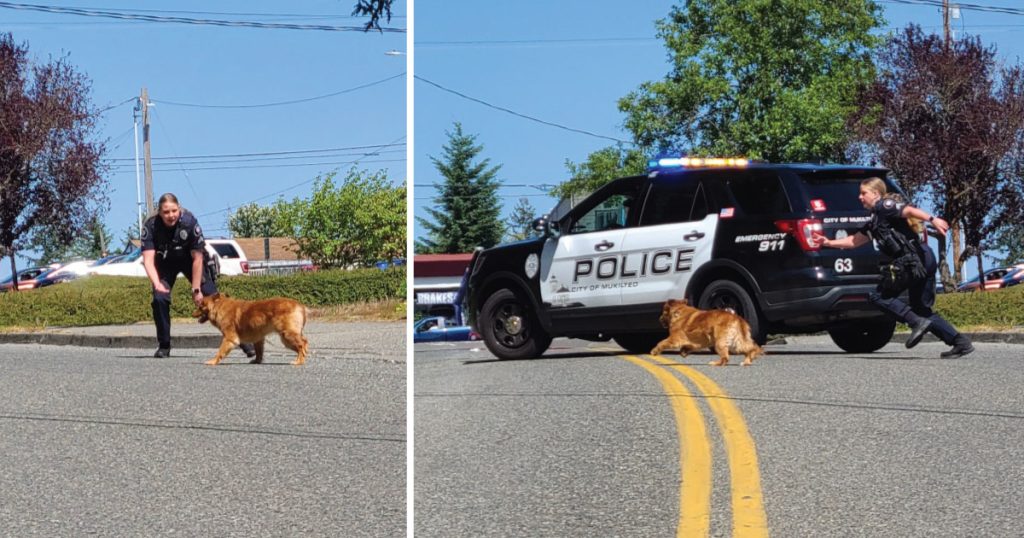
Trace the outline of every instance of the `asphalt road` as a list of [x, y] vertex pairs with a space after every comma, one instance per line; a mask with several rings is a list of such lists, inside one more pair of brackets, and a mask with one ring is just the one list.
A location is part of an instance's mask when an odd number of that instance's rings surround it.
[[171, 359], [151, 359], [153, 349], [107, 349], [29, 345], [0, 345], [0, 531], [4, 536], [405, 536], [406, 523], [406, 366], [404, 360], [404, 324], [378, 325], [375, 334], [364, 335], [376, 352], [361, 352], [354, 342], [348, 349], [316, 347], [304, 367], [289, 366], [292, 354], [279, 346], [269, 348], [265, 365], [249, 365], [237, 350], [217, 368], [201, 365], [214, 350], [177, 349]]
[[[415, 528], [417, 537], [494, 536], [674, 536], [679, 528], [686, 484], [710, 486], [710, 501], [705, 515], [710, 536], [770, 535], [784, 537], [870, 536], [875, 537], [1022, 536], [1024, 463], [1024, 345], [982, 343], [970, 359], [941, 360], [942, 343], [925, 342], [910, 351], [895, 343], [874, 354], [843, 354], [825, 337], [805, 337], [774, 347], [752, 367], [709, 367], [710, 355], [664, 356], [689, 366], [654, 364], [647, 355], [631, 362], [613, 345], [558, 339], [543, 358], [529, 361], [496, 361], [479, 342], [415, 345]], [[682, 480], [682, 473], [702, 471], [680, 447], [700, 438], [709, 440], [711, 461], [702, 480]], [[705, 426], [680, 437], [673, 403], [696, 403], [703, 420], [686, 419], [680, 427]], [[746, 426], [755, 456], [728, 464], [728, 454], [743, 456], [734, 443], [739, 426]], [[739, 528], [734, 518], [757, 512], [748, 505], [760, 499], [765, 528]], [[654, 371], [672, 374], [693, 396], [669, 392]], [[760, 498], [746, 493], [731, 498], [743, 484], [742, 472], [758, 478]], [[739, 424], [718, 417], [714, 408], [731, 402], [741, 416]], [[723, 395], [695, 384], [703, 373]]]

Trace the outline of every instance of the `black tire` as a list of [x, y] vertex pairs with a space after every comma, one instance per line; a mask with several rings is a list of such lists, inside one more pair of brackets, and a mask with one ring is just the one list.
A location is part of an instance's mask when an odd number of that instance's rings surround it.
[[746, 289], [742, 286], [730, 280], [717, 280], [708, 285], [702, 293], [698, 303], [698, 308], [705, 310], [718, 309], [730, 309], [748, 322], [753, 340], [759, 345], [764, 345], [767, 340], [767, 334], [765, 330], [765, 324], [761, 318], [757, 308]]
[[529, 359], [538, 357], [546, 351], [551, 342], [551, 337], [544, 332], [528, 302], [509, 289], [502, 288], [496, 291], [485, 301], [480, 313], [480, 322], [481, 334], [489, 351], [501, 360]]
[[667, 333], [633, 333], [613, 336], [613, 338], [618, 345], [633, 354], [644, 354], [648, 353], [662, 340], [667, 336]]
[[831, 328], [827, 330], [834, 343], [843, 350], [850, 353], [868, 353], [873, 352], [885, 346], [891, 339], [895, 330], [896, 324], [895, 320], [884, 319], [879, 321], [869, 321], [847, 324]]

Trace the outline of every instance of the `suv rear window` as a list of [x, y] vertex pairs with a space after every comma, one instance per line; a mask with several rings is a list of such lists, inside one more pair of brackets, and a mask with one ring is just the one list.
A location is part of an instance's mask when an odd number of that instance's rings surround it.
[[223, 243], [210, 244], [221, 258], [238, 258], [240, 257], [236, 249], [231, 244]]
[[[804, 184], [808, 200], [822, 200], [829, 211], [842, 211], [863, 212], [864, 209], [858, 198], [859, 194], [860, 184], [866, 177], [861, 175], [849, 176], [834, 176], [815, 174], [805, 174], [800, 176]], [[896, 192], [895, 188], [891, 181], [884, 179], [886, 185], [890, 192]]]

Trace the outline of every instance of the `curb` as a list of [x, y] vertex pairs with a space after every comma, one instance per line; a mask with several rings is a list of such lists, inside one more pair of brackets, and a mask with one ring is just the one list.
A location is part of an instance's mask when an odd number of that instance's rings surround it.
[[[1004, 333], [996, 332], [979, 332], [977, 333], [961, 333], [968, 337], [973, 343], [995, 343], [1024, 344], [1024, 333], [1016, 332], [1008, 332]], [[890, 342], [903, 343], [908, 339], [910, 333], [898, 333], [894, 334]], [[921, 342], [942, 342], [937, 338], [931, 334], [927, 334]]]
[[[0, 333], [0, 344], [32, 344], [108, 348], [142, 348], [157, 347], [156, 336], [115, 336], [42, 333]], [[172, 347], [182, 349], [215, 348], [219, 346], [222, 339], [221, 335], [197, 335], [172, 337]]]

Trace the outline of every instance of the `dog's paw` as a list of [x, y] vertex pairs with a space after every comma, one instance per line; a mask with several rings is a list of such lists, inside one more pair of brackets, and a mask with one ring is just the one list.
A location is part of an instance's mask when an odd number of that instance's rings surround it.
[[208, 365], [214, 366], [216, 365], [220, 362], [219, 359], [214, 358], [207, 361], [203, 364]]

